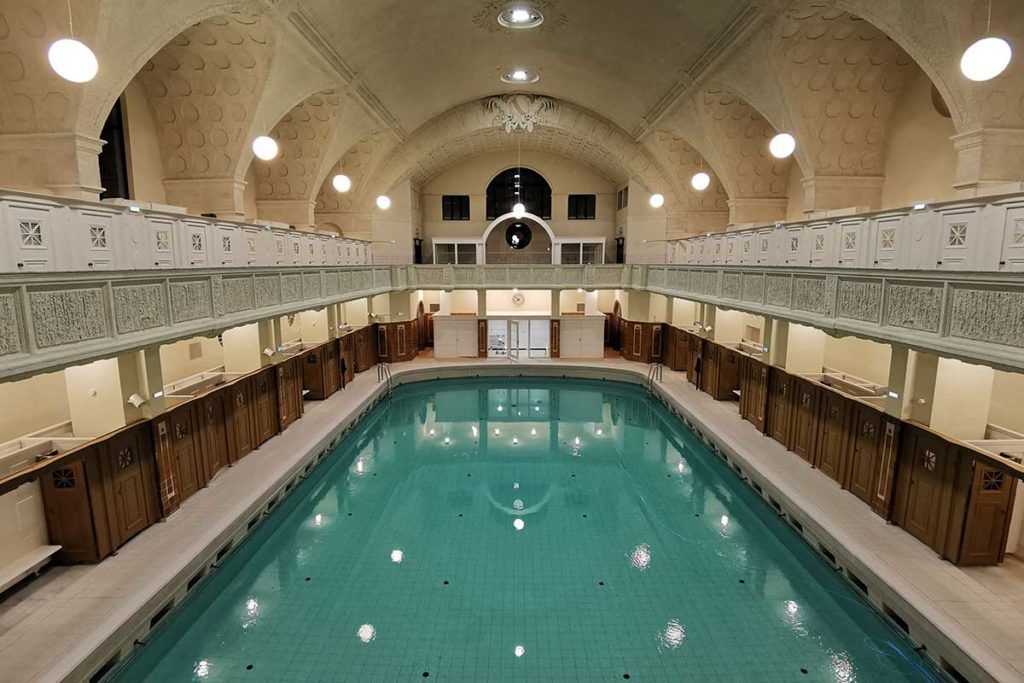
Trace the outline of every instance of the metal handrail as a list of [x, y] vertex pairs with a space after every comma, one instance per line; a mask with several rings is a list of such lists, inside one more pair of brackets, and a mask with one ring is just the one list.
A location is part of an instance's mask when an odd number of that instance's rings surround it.
[[393, 377], [389, 362], [379, 362], [377, 365], [378, 383], [385, 381], [387, 382], [386, 389], [386, 393], [390, 394], [393, 389]]
[[651, 363], [648, 370], [646, 385], [649, 390], [653, 391], [653, 386], [655, 381], [659, 382], [663, 381], [663, 364], [659, 362]]

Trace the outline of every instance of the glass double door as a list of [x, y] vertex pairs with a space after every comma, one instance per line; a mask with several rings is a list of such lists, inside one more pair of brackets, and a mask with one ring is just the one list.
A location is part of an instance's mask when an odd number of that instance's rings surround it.
[[501, 357], [520, 358], [545, 358], [550, 356], [550, 319], [488, 319], [488, 357], [495, 358]]

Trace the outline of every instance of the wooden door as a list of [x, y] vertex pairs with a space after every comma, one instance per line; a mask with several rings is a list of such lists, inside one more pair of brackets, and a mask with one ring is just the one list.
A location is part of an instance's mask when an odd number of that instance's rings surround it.
[[342, 367], [341, 372], [343, 379], [342, 384], [343, 386], [350, 382], [354, 379], [356, 365], [355, 354], [355, 334], [348, 334], [340, 339], [340, 356], [339, 361]]
[[227, 427], [223, 398], [220, 391], [202, 398], [199, 402], [199, 416], [201, 428], [201, 436], [207, 482], [228, 464]]
[[703, 357], [704, 339], [690, 335], [690, 351], [687, 370], [687, 380], [699, 388], [701, 381], [700, 377], [703, 371]]
[[227, 407], [230, 443], [229, 458], [232, 463], [240, 459], [254, 450], [255, 446], [255, 417], [253, 413], [253, 383], [251, 378], [246, 378], [236, 382], [230, 386], [224, 394]]
[[552, 320], [550, 330], [550, 358], [560, 358], [560, 320]]
[[309, 392], [308, 397], [312, 400], [321, 400], [326, 398], [326, 375], [323, 360], [323, 346], [315, 349], [308, 351], [301, 356], [301, 372], [303, 388]]
[[881, 413], [872, 407], [857, 403], [853, 409], [850, 454], [845, 485], [851, 492], [866, 503], [871, 504], [873, 491], [872, 487], [881, 440], [883, 422]]
[[948, 513], [948, 502], [955, 471], [956, 452], [951, 450], [948, 443], [936, 435], [920, 429], [914, 429], [907, 440], [901, 463], [901, 483], [897, 503], [902, 513], [897, 520], [900, 526], [929, 546], [941, 553], [941, 537], [945, 526], [943, 519]]
[[714, 396], [717, 392], [720, 354], [719, 356], [720, 347], [712, 342], [705, 341], [702, 356], [702, 367], [700, 371], [700, 386], [701, 390]]
[[794, 381], [793, 376], [777, 368], [772, 368], [769, 373], [768, 435], [787, 448], [791, 450], [795, 396]]
[[179, 504], [199, 490], [205, 483], [194, 413], [194, 404], [190, 403], [171, 411], [170, 418], [171, 452], [172, 464]]
[[477, 326], [477, 358], [486, 358], [488, 355], [488, 324], [486, 320], [479, 320]]
[[339, 356], [339, 346], [337, 340], [333, 340], [327, 344], [324, 352], [325, 368], [325, 383], [326, 385], [325, 396], [329, 396], [339, 390], [341, 385], [340, 365]]
[[108, 484], [105, 488], [107, 495], [107, 509], [113, 550], [117, 548], [154, 523], [158, 516], [152, 451], [148, 424], [137, 428], [124, 430], [117, 433], [106, 442], [101, 463], [101, 470]]
[[842, 485], [845, 485], [845, 472], [847, 457], [848, 437], [851, 409], [850, 400], [832, 391], [819, 389], [821, 404], [820, 435], [817, 450], [817, 466], [824, 473]]
[[818, 431], [820, 391], [817, 386], [803, 379], [794, 378], [794, 415], [791, 450], [811, 464], [815, 464], [816, 450]]
[[302, 386], [299, 376], [298, 363], [302, 360], [300, 356], [280, 363], [277, 367], [277, 380], [278, 428], [282, 431], [301, 416]]
[[[95, 536], [84, 463], [82, 459], [63, 461], [60, 466], [46, 472], [40, 479], [50, 544], [61, 545], [61, 550], [57, 552], [56, 558], [60, 563], [69, 564], [97, 562], [101, 557]], [[82, 456], [95, 457], [90, 448]]]
[[254, 377], [255, 428], [255, 446], [259, 446], [277, 433], [278, 429], [274, 368], [269, 368]]
[[716, 345], [716, 374], [712, 396], [718, 400], [736, 400], [735, 391], [739, 388], [740, 354], [730, 349]]
[[1017, 482], [1016, 478], [1006, 472], [975, 461], [969, 502], [957, 565], [992, 565], [1003, 561], [1009, 525], [1010, 509], [1013, 504]]
[[743, 418], [750, 422], [761, 432], [765, 433], [767, 422], [768, 383], [768, 366], [752, 358], [746, 358], [742, 366], [743, 381], [741, 385], [741, 411]]

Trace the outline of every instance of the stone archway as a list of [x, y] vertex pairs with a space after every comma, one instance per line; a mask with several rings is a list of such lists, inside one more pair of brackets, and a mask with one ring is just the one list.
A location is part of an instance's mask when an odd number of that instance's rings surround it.
[[[519, 218], [510, 212], [492, 221], [484, 233], [482, 239], [484, 246], [484, 264], [516, 264], [545, 265], [555, 263], [554, 233], [550, 227], [542, 218], [528, 212]], [[520, 222], [531, 228], [532, 238], [526, 249], [513, 250], [505, 242], [505, 229]]]

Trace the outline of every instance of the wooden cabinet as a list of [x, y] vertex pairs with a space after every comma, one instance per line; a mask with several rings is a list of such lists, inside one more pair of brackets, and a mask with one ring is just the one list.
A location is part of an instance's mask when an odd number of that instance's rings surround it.
[[703, 367], [700, 374], [700, 388], [717, 400], [736, 400], [735, 392], [739, 387], [739, 360], [741, 356], [735, 351], [710, 341], [705, 341], [705, 347], [703, 355]]
[[165, 515], [176, 509], [187, 499], [206, 484], [205, 471], [202, 462], [202, 448], [196, 415], [196, 404], [192, 402], [180, 406], [154, 419], [154, 449], [157, 456], [158, 472]]
[[43, 474], [40, 480], [50, 542], [63, 546], [56, 556], [56, 561], [66, 564], [98, 562], [155, 522], [159, 516], [154, 462], [149, 423], [145, 422], [122, 429], [83, 447]]
[[794, 376], [793, 388], [794, 392], [792, 407], [793, 413], [793, 421], [790, 450], [798, 455], [813, 465], [816, 463], [816, 453], [818, 437], [819, 412], [821, 392], [819, 387], [815, 383]]
[[225, 418], [228, 448], [228, 461], [234, 463], [254, 450], [256, 446], [256, 432], [254, 408], [253, 379], [249, 377], [245, 377], [229, 385], [222, 393], [225, 410]]
[[779, 368], [769, 368], [769, 400], [767, 434], [791, 451], [795, 402], [794, 377]]
[[893, 490], [895, 483], [895, 470], [897, 457], [900, 423], [896, 419], [886, 415], [874, 407], [856, 402], [852, 410], [850, 434], [850, 445], [846, 470], [846, 487], [856, 496], [872, 507], [873, 511], [887, 520], [890, 515]]
[[1004, 561], [1007, 537], [1010, 525], [1010, 515], [1018, 482], [1010, 473], [977, 461], [972, 461], [969, 499], [967, 503], [963, 535], [955, 561], [961, 565], [988, 565]]
[[741, 380], [740, 385], [740, 411], [741, 417], [751, 423], [760, 431], [764, 433], [767, 427], [767, 419], [769, 368], [766, 364], [752, 357], [742, 357], [740, 363]]
[[303, 411], [303, 392], [301, 374], [301, 356], [296, 356], [282, 361], [276, 365], [277, 412], [278, 420], [278, 431], [282, 431], [301, 416]]
[[354, 369], [356, 373], [363, 372], [373, 367], [377, 362], [377, 358], [376, 323], [362, 328], [352, 333], [354, 340], [354, 346], [355, 362]]
[[155, 466], [149, 424], [143, 424], [116, 432], [107, 440], [100, 452], [100, 468], [104, 483], [103, 488], [106, 496], [111, 545], [113, 551], [154, 523], [159, 517]]
[[819, 399], [821, 404], [819, 424], [818, 428], [819, 440], [816, 450], [816, 465], [825, 474], [845, 487], [846, 481], [847, 451], [849, 444], [849, 437], [852, 407], [852, 400], [836, 392], [818, 388]]
[[306, 352], [301, 356], [302, 380], [303, 389], [307, 392], [306, 397], [312, 400], [324, 400], [340, 388], [341, 380], [339, 372], [339, 348], [336, 340], [330, 340], [313, 349]]
[[274, 366], [269, 366], [256, 373], [253, 379], [253, 408], [255, 431], [255, 447], [261, 445], [277, 433], [279, 428], [277, 409], [276, 370]]
[[225, 388], [204, 396], [198, 400], [198, 412], [205, 478], [207, 482], [228, 464], [228, 427], [224, 405], [226, 392]]
[[354, 335], [350, 333], [343, 336], [338, 340], [339, 348], [339, 373], [342, 379], [341, 384], [342, 388], [354, 379], [355, 371], [355, 356]]
[[671, 370], [684, 371], [688, 370], [690, 351], [690, 342], [691, 334], [667, 324], [663, 326], [664, 333], [663, 356], [662, 362]]

